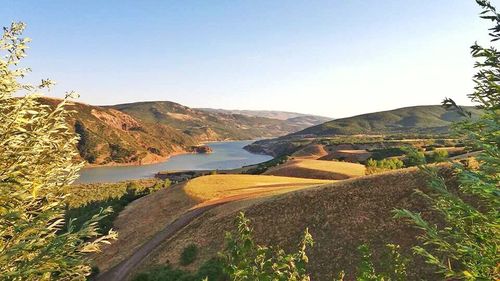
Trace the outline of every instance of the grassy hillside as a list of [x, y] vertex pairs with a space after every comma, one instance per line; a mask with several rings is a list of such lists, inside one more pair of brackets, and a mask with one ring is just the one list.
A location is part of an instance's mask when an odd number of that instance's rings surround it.
[[[452, 111], [448, 111], [437, 105], [431, 105], [429, 106], [418, 106], [408, 107], [387, 111], [365, 114], [346, 118], [338, 119], [305, 129], [301, 131], [291, 134], [295, 136], [304, 135], [323, 136], [342, 135], [365, 134], [386, 134], [409, 133], [429, 133], [433, 134], [440, 133], [447, 133], [451, 123], [460, 119], [459, 115]], [[479, 110], [467, 106], [467, 110], [471, 111], [476, 117], [478, 114]]]
[[122, 211], [114, 223], [114, 228], [120, 233], [119, 240], [104, 248], [102, 252], [94, 256], [94, 260], [102, 271], [107, 270], [129, 256], [139, 247], [162, 229], [188, 210], [210, 204], [220, 203], [221, 201], [230, 202], [247, 198], [256, 199], [332, 182], [327, 180], [303, 179], [298, 178], [252, 175], [211, 175], [197, 178], [185, 183], [178, 184], [169, 188], [158, 191], [133, 202]]
[[209, 140], [246, 139], [251, 139], [269, 137], [276, 137], [300, 130], [308, 126], [307, 124], [263, 117], [234, 114], [230, 112], [219, 112], [215, 111], [211, 112], [187, 107], [176, 103], [165, 101], [159, 101], [155, 102], [142, 102], [116, 105], [112, 107], [128, 114], [137, 119], [150, 123], [167, 125], [175, 128], [190, 136], [202, 141]]
[[[393, 219], [391, 211], [395, 208], [404, 208], [421, 211], [423, 216], [433, 222], [439, 222], [438, 218], [424, 201], [414, 195], [414, 188], [425, 188], [426, 184], [424, 178], [417, 169], [406, 169], [398, 171], [337, 182], [319, 187], [300, 190], [264, 199], [230, 203], [214, 209], [206, 213], [176, 234], [175, 238], [165, 242], [151, 254], [143, 264], [142, 268], [169, 263], [182, 268], [178, 263], [181, 252], [188, 245], [194, 243], [201, 250], [195, 263], [185, 268], [192, 270], [196, 268], [206, 260], [214, 256], [223, 248], [224, 232], [234, 229], [233, 223], [237, 213], [243, 210], [252, 222], [252, 226], [255, 232], [257, 243], [268, 245], [279, 245], [288, 250], [295, 249], [306, 226], [314, 238], [315, 244], [308, 252], [310, 269], [312, 280], [329, 280], [342, 270], [351, 273], [356, 271], [360, 258], [357, 247], [364, 243], [369, 243], [374, 251], [374, 259], [380, 262], [386, 242], [400, 244], [406, 255], [410, 254], [410, 247], [418, 243], [415, 237], [418, 233], [412, 226], [400, 220]], [[409, 270], [410, 275], [409, 280], [436, 280], [427, 264], [417, 258]], [[443, 170], [445, 177], [450, 178], [449, 171]], [[352, 276], [348, 275], [346, 280], [351, 280]]]
[[[91, 164], [100, 165], [104, 164], [149, 163], [165, 159], [172, 154], [188, 150], [197, 143], [195, 139], [167, 125], [143, 122], [127, 114], [111, 108], [98, 107], [80, 103], [75, 103], [67, 108], [76, 112], [69, 121], [69, 124], [81, 137], [78, 149], [82, 158]], [[60, 102], [60, 100], [48, 98], [42, 98], [40, 102], [53, 106]]]

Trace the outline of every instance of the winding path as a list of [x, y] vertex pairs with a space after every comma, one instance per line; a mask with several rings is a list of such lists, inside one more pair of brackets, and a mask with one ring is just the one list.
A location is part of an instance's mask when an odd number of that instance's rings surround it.
[[271, 190], [251, 192], [249, 193], [234, 195], [206, 201], [199, 204], [193, 207], [152, 237], [151, 239], [142, 245], [130, 256], [109, 270], [98, 275], [95, 281], [127, 281], [129, 276], [144, 259], [148, 255], [163, 242], [171, 237], [198, 217], [210, 210], [217, 207], [231, 202], [260, 197], [278, 190], [290, 190], [290, 185], [283, 187], [275, 187]]
[[224, 201], [204, 206], [188, 211], [155, 235], [151, 239], [141, 246], [129, 257], [111, 269], [97, 276], [96, 281], [125, 281], [129, 275], [143, 260], [150, 253], [165, 240], [170, 238], [177, 232], [186, 226], [195, 219], [211, 209], [229, 202], [230, 201]]

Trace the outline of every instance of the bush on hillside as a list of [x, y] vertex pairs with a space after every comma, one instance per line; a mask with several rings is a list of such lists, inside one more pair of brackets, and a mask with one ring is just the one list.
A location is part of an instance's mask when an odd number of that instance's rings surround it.
[[404, 160], [405, 166], [409, 167], [414, 166], [418, 166], [426, 164], [426, 158], [424, 152], [417, 149], [417, 148], [411, 146], [407, 146], [402, 148], [405, 152], [405, 156]]
[[397, 158], [388, 158], [386, 159], [380, 160], [378, 161], [373, 159], [369, 159], [367, 162], [366, 169], [366, 174], [372, 174], [390, 170], [400, 169], [404, 167], [404, 162]]
[[76, 229], [81, 228], [85, 222], [100, 212], [100, 210], [111, 208], [114, 211], [106, 217], [100, 220], [98, 224], [99, 228], [104, 232], [111, 230], [114, 221], [121, 211], [130, 203], [139, 198], [156, 191], [156, 182], [160, 182], [161, 186], [165, 183], [155, 180], [140, 180], [135, 181], [107, 184], [109, 183], [102, 183], [82, 185], [73, 185], [66, 189], [73, 192], [67, 199], [68, 207], [65, 215], [67, 223], [72, 218], [72, 226]]
[[196, 244], [190, 244], [184, 248], [181, 254], [180, 259], [179, 261], [181, 265], [185, 266], [190, 264], [194, 262], [196, 260], [198, 253], [198, 248]]
[[141, 273], [137, 274], [133, 279], [133, 281], [199, 281], [203, 280], [212, 281], [226, 281], [230, 280], [223, 270], [223, 265], [220, 259], [214, 258], [207, 261], [194, 273], [179, 269], [175, 269], [173, 266], [169, 265], [157, 267]]
[[109, 145], [110, 153], [110, 157], [112, 161], [119, 163], [124, 163], [129, 162], [136, 152], [125, 148], [121, 145], [120, 144], [110, 143]]
[[231, 280], [237, 281], [250, 280], [292, 280], [303, 281], [310, 280], [306, 270], [306, 266], [309, 260], [306, 254], [307, 247], [313, 246], [313, 240], [307, 229], [296, 253], [288, 254], [282, 249], [269, 246], [257, 245], [254, 241], [253, 236], [253, 232], [248, 219], [241, 212], [237, 218], [235, 223], [236, 227], [236, 233], [226, 233], [226, 247], [221, 254], [224, 264], [224, 270]]

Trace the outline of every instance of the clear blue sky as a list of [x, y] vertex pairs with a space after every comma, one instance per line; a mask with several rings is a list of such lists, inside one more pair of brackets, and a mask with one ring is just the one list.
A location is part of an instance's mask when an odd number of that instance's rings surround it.
[[26, 64], [34, 70], [30, 80], [49, 77], [59, 83], [52, 95], [60, 97], [65, 90], [77, 90], [81, 95], [80, 101], [92, 104], [112, 104], [146, 100], [171, 100], [188, 106], [236, 109], [268, 109], [293, 111], [338, 117], [419, 104], [437, 104], [446, 96], [465, 104], [472, 89], [473, 61], [470, 57], [469, 46], [476, 40], [486, 42], [485, 30], [489, 25], [477, 18], [479, 9], [473, 0], [425, 0], [249, 1], [98, 1], [0, 0], [1, 25], [20, 20], [28, 24], [26, 35], [33, 39]]

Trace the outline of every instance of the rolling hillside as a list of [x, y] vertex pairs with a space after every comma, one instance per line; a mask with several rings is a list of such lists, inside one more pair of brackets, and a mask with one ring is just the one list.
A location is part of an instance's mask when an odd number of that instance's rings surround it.
[[[290, 135], [297, 136], [305, 135], [318, 136], [347, 135], [362, 134], [374, 135], [379, 134], [418, 133], [428, 134], [426, 133], [436, 134], [448, 132], [449, 127], [451, 123], [462, 118], [455, 112], [446, 110], [442, 107], [438, 105], [432, 105], [428, 106], [418, 106], [408, 107], [387, 111], [371, 113], [345, 118], [334, 120], [293, 133]], [[472, 107], [466, 107], [466, 109], [472, 112], [474, 116], [478, 115], [479, 110]]]
[[162, 124], [176, 128], [184, 133], [201, 141], [225, 140], [234, 139], [249, 139], [275, 137], [283, 135], [303, 129], [309, 126], [312, 122], [299, 119], [294, 121], [290, 121], [257, 116], [252, 116], [227, 112], [208, 111], [190, 108], [173, 102], [161, 101], [155, 102], [142, 102], [117, 105], [110, 107], [126, 113], [144, 122]]
[[[271, 196], [240, 198], [244, 200], [229, 201], [206, 212], [178, 231], [173, 237], [162, 242], [142, 262], [135, 272], [161, 265], [169, 264], [184, 269], [193, 270], [222, 250], [225, 231], [234, 230], [234, 220], [239, 211], [244, 211], [252, 223], [257, 243], [269, 245], [279, 245], [287, 250], [295, 248], [305, 228], [308, 227], [316, 244], [307, 252], [310, 259], [308, 266], [312, 275], [312, 280], [330, 280], [342, 270], [346, 270], [348, 281], [353, 275], [361, 257], [356, 247], [368, 241], [375, 252], [374, 258], [378, 261], [383, 259], [383, 250], [388, 242], [400, 245], [406, 255], [411, 254], [411, 246], [419, 243], [415, 236], [419, 233], [412, 226], [401, 220], [394, 219], [392, 211], [396, 208], [404, 208], [420, 211], [424, 217], [435, 223], [439, 223], [438, 216], [431, 211], [427, 203], [414, 195], [414, 188], [425, 188], [426, 184], [425, 179], [417, 169], [411, 168], [398, 171], [336, 182], [316, 187], [308, 187]], [[135, 251], [133, 249], [181, 215], [180, 209], [185, 212], [200, 200], [188, 195], [190, 186], [180, 185], [176, 187], [151, 194], [132, 203], [120, 215], [114, 226], [123, 234], [116, 244], [112, 244], [96, 257], [96, 261], [100, 268], [106, 270]], [[409, 270], [409, 280], [435, 280], [431, 268], [418, 258]], [[179, 257], [185, 247], [193, 242], [200, 249], [197, 260], [193, 264], [183, 268], [179, 263]], [[208, 177], [199, 179], [209, 181], [220, 189], [221, 183], [219, 178]], [[449, 169], [442, 169], [442, 175], [450, 180], [450, 186], [454, 185]], [[207, 194], [202, 189], [197, 189], [196, 184], [191, 187], [192, 191], [202, 191], [202, 195]], [[117, 246], [121, 247], [118, 255]]]
[[[291, 153], [304, 146], [325, 139], [330, 139], [338, 145], [351, 145], [355, 142], [369, 144], [364, 147], [356, 148], [343, 147], [338, 149], [362, 149], [382, 147], [387, 146], [385, 136], [397, 140], [402, 145], [406, 142], [430, 136], [434, 137], [447, 138], [451, 124], [463, 118], [454, 111], [448, 111], [438, 105], [418, 106], [408, 107], [387, 111], [370, 113], [341, 119], [337, 119], [277, 138], [261, 140], [255, 142], [245, 148], [250, 151], [257, 153], [263, 153], [276, 156]], [[479, 116], [480, 110], [473, 107], [465, 107], [475, 117]], [[394, 142], [388, 146], [395, 146]]]
[[[111, 108], [107, 108], [78, 103], [74, 103], [67, 108], [76, 112], [68, 122], [70, 126], [80, 135], [81, 139], [77, 147], [83, 160], [94, 165], [143, 164], [161, 161], [173, 154], [183, 152], [190, 151], [192, 146], [197, 145], [197, 140], [167, 125], [143, 122], [127, 114]], [[53, 107], [61, 101], [57, 99], [41, 98], [41, 102]]]

